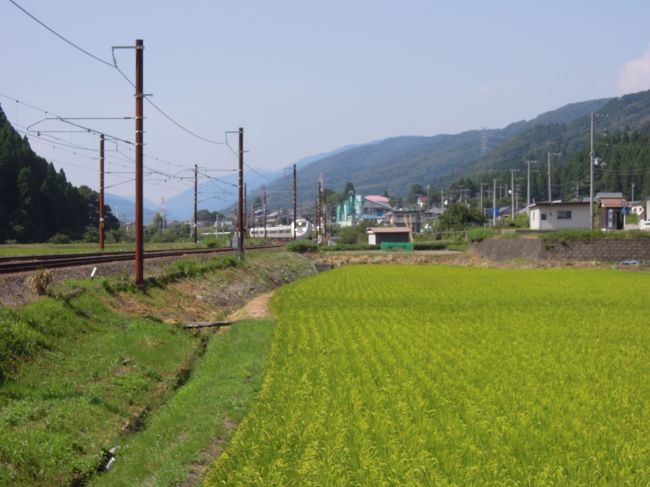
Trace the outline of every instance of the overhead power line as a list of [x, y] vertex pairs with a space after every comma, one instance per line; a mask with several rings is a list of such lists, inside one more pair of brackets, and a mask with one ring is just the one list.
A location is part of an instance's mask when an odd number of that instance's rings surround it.
[[[75, 49], [81, 52], [92, 59], [116, 70], [131, 86], [136, 87], [132, 80], [119, 68], [115, 55], [114, 48], [112, 52], [112, 62], [106, 60], [93, 54], [67, 38], [55, 30], [39, 19], [20, 5], [14, 0], [9, 0], [12, 4], [37, 23], [54, 35]], [[173, 124], [183, 131], [196, 138], [205, 142], [217, 145], [227, 145], [226, 141], [220, 141], [203, 136], [191, 130], [175, 119], [161, 108], [148, 97], [144, 99], [157, 111]]]
[[12, 4], [33, 20], [57, 37], [59, 38], [74, 48], [97, 61], [108, 66], [113, 67], [111, 63], [93, 54], [74, 43], [53, 29], [37, 18], [25, 9], [14, 0], [9, 0]]

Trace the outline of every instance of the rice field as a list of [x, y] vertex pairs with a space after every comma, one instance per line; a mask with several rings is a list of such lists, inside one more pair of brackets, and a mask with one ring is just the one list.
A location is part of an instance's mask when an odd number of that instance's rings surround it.
[[374, 485], [650, 485], [650, 325], [648, 297], [650, 277], [647, 273], [606, 270], [531, 270], [389, 265], [344, 267], [283, 287], [272, 302], [278, 319], [262, 390], [227, 448], [211, 468], [204, 485]]

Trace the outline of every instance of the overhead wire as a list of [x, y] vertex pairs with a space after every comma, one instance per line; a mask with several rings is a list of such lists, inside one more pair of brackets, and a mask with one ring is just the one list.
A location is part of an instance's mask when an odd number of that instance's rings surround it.
[[[92, 59], [101, 63], [114, 69], [133, 87], [136, 87], [133, 82], [119, 67], [115, 53], [115, 48], [112, 49], [112, 62], [108, 61], [97, 56], [73, 42], [39, 19], [20, 5], [14, 0], [9, 1], [26, 15], [54, 35], [69, 45]], [[145, 97], [146, 101], [157, 111], [178, 128], [190, 135], [202, 141], [216, 145], [224, 145], [230, 148], [226, 140], [221, 141], [202, 136], [185, 126], [160, 107], [148, 97]], [[32, 106], [30, 107], [41, 111], [49, 115], [51, 112]], [[169, 161], [154, 157], [154, 159], [171, 164], [176, 164]], [[129, 143], [131, 142], [121, 139], [124, 142]], [[187, 167], [182, 165], [178, 167]], [[10, 99], [10, 97], [4, 96]]]
[[53, 29], [37, 18], [25, 9], [14, 0], [9, 0], [12, 4], [33, 20], [39, 24], [54, 35], [62, 40], [74, 48], [97, 61], [111, 67], [111, 63], [93, 54], [74, 43]]

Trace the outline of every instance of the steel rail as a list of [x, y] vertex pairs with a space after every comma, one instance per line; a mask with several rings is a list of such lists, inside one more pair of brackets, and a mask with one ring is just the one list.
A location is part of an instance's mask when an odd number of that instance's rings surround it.
[[[3, 257], [0, 261], [0, 274], [24, 272], [35, 270], [98, 264], [134, 260], [135, 252], [128, 251], [126, 252], [118, 252], [75, 254], [46, 255], [34, 256]], [[195, 255], [215, 253], [234, 253], [236, 249], [226, 248], [209, 248], [207, 249], [190, 249], [154, 250], [145, 252], [145, 257], [150, 258], [173, 257], [188, 255]], [[249, 247], [250, 250], [257, 250], [272, 249], [281, 247], [285, 244], [270, 244], [272, 245], [254, 246]]]

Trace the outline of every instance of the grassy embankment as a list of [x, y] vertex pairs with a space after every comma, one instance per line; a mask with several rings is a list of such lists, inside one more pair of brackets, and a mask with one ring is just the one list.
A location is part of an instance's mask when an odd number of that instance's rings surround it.
[[209, 471], [205, 485], [632, 485], [650, 484], [650, 331], [647, 316], [647, 273], [572, 269], [538, 270], [386, 265], [344, 267], [286, 286], [277, 292], [273, 302], [277, 323], [268, 366], [261, 392], [227, 448]]
[[[149, 281], [147, 293], [136, 292], [122, 280], [101, 280], [68, 283], [67, 287], [85, 288], [84, 292], [71, 298], [46, 298], [16, 309], [0, 308], [0, 485], [67, 485], [88, 482], [104, 462], [104, 451], [116, 445], [133, 445], [119, 452], [114, 473], [127, 469], [128, 458], [146, 451], [153, 456], [139, 467], [141, 474], [154, 477], [164, 470], [164, 478], [181, 480], [204, 448], [225, 431], [224, 419], [238, 421], [260, 377], [260, 366], [270, 334], [268, 326], [249, 323], [222, 336], [209, 331], [190, 333], [181, 329], [177, 324], [197, 320], [218, 319], [256, 291], [265, 290], [309, 272], [311, 264], [298, 256], [281, 253], [251, 255], [243, 266], [226, 256], [200, 262], [185, 260], [170, 267], [165, 274]], [[213, 404], [209, 417], [199, 414], [204, 397]], [[151, 424], [150, 444], [135, 434]], [[175, 435], [176, 445], [159, 440], [156, 432]], [[255, 357], [229, 349], [233, 346], [259, 351]], [[181, 389], [196, 363], [200, 371]], [[227, 348], [229, 369], [221, 369]], [[183, 425], [183, 431], [166, 428]], [[65, 295], [65, 287], [56, 292]], [[184, 392], [192, 388], [199, 393]]]

